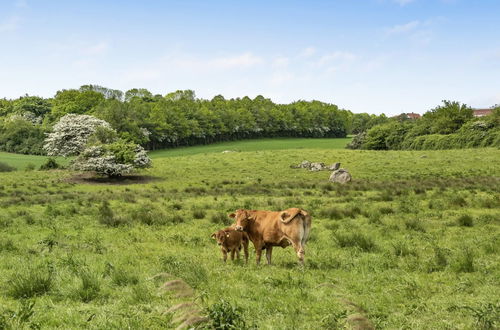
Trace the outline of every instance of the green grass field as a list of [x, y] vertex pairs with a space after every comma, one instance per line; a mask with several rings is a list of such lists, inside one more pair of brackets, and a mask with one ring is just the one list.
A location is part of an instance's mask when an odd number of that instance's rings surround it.
[[[7, 164], [19, 170], [24, 170], [30, 164], [31, 164], [38, 168], [47, 161], [48, 156], [27, 155], [8, 153], [4, 152], [0, 152], [0, 162]], [[65, 165], [68, 163], [68, 160], [62, 157], [55, 157], [58, 163]]]
[[[281, 142], [265, 140], [260, 151], [257, 141], [245, 141], [252, 150], [232, 153], [220, 153], [233, 147], [213, 146], [186, 148], [184, 155], [168, 154], [181, 149], [154, 153], [154, 168], [142, 172], [149, 180], [115, 184], [73, 181], [74, 173], [59, 170], [0, 173], [0, 328], [31, 328], [149, 329], [174, 328], [187, 316], [210, 315], [212, 324], [233, 323], [261, 329], [328, 329], [349, 328], [370, 329], [494, 329], [499, 327], [500, 303], [500, 163], [500, 149], [476, 149], [436, 151], [354, 151], [334, 148], [331, 142], [325, 141], [325, 146], [297, 144], [298, 149]], [[272, 266], [255, 266], [252, 244], [249, 265], [238, 262], [222, 263], [221, 254], [210, 234], [230, 223], [227, 214], [239, 208], [281, 210], [290, 207], [302, 207], [313, 214], [312, 235], [306, 249], [306, 266], [299, 268], [293, 248], [274, 249]], [[353, 174], [354, 181], [344, 186], [328, 183], [329, 172], [310, 172], [289, 167], [306, 159], [330, 164], [338, 161]], [[195, 303], [183, 311], [171, 311], [182, 302]]]
[[287, 138], [265, 139], [255, 139], [217, 143], [209, 145], [201, 146], [183, 147], [171, 149], [167, 149], [151, 152], [150, 154], [153, 159], [163, 157], [186, 156], [204, 153], [215, 153], [225, 151], [241, 151], [239, 152], [250, 151], [279, 150], [294, 149], [340, 149], [345, 148], [352, 138], [346, 138], [333, 139], [323, 138], [312, 139], [298, 138]]
[[[226, 150], [235, 151], [283, 150], [284, 149], [302, 149], [306, 148], [311, 149], [335, 149], [344, 148], [350, 142], [352, 137], [337, 139], [318, 139], [288, 138], [272, 139], [248, 140], [219, 143], [203, 146], [180, 147], [178, 148], [158, 150], [150, 153], [150, 157], [154, 159], [165, 157], [186, 156], [204, 153], [218, 153]], [[32, 164], [37, 168], [47, 161], [47, 156], [26, 155], [0, 152], [0, 162], [7, 164], [19, 170], [24, 170], [28, 164]], [[69, 160], [62, 157], [56, 157], [57, 162], [63, 165], [67, 165]]]

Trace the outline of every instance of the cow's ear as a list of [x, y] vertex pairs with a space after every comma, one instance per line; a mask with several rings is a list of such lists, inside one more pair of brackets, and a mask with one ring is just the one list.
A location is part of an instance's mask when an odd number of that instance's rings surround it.
[[235, 218], [236, 216], [236, 214], [234, 213], [232, 213], [228, 215], [230, 218]]
[[214, 233], [210, 236], [212, 239], [216, 239], [216, 233]]

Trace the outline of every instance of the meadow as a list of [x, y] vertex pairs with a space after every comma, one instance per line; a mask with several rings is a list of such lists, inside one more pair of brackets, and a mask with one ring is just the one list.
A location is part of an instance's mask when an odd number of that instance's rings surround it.
[[[116, 182], [82, 182], [74, 179], [74, 173], [63, 170], [0, 173], [0, 328], [36, 328], [145, 329], [176, 328], [186, 314], [211, 315], [206, 327], [236, 324], [236, 328], [281, 329], [336, 329], [340, 328], [415, 329], [498, 329], [500, 313], [499, 267], [500, 209], [500, 150], [491, 148], [433, 151], [385, 151], [343, 150], [343, 141], [290, 140], [280, 148], [267, 147], [252, 139], [247, 145], [225, 143], [217, 146], [191, 147], [183, 154], [178, 150], [153, 152], [154, 167], [141, 173], [147, 180]], [[313, 214], [312, 235], [306, 249], [305, 268], [300, 268], [292, 248], [273, 250], [273, 265], [255, 265], [252, 244], [248, 266], [240, 261], [223, 263], [221, 254], [210, 234], [232, 222], [226, 215], [238, 208], [279, 210], [299, 206]], [[354, 176], [351, 184], [339, 185], [328, 182], [329, 172], [313, 172], [289, 167], [304, 160], [341, 163]], [[183, 311], [171, 311], [182, 302], [194, 303]], [[223, 149], [240, 152], [222, 153]]]
[[[0, 162], [12, 167], [17, 170], [25, 170], [31, 167], [37, 169], [48, 160], [46, 156], [33, 155], [29, 155], [10, 153], [0, 151]], [[68, 165], [69, 160], [62, 157], [55, 157], [57, 162], [62, 165]]]

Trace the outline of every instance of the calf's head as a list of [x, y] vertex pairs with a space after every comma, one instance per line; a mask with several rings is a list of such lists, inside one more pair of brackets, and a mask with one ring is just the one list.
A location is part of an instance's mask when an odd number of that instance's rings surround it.
[[233, 213], [229, 214], [229, 218], [230, 217], [235, 219], [234, 229], [238, 231], [243, 231], [247, 228], [249, 223], [252, 221], [251, 214], [248, 210], [239, 209]]
[[228, 233], [223, 230], [218, 230], [220, 231], [216, 232], [211, 235], [211, 238], [215, 239], [217, 243], [219, 246], [223, 245], [226, 240], [229, 236], [229, 233]]

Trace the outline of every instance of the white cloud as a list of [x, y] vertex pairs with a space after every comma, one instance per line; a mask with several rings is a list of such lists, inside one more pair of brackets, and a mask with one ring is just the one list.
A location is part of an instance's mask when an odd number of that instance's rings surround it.
[[405, 24], [397, 25], [394, 26], [386, 30], [388, 35], [401, 34], [408, 33], [413, 31], [418, 28], [421, 24], [419, 20], [415, 20]]
[[307, 47], [301, 51], [299, 55], [302, 57], [310, 57], [316, 54], [317, 50], [313, 47]]
[[207, 64], [211, 66], [215, 66], [215, 67], [224, 69], [241, 68], [245, 68], [254, 66], [263, 63], [263, 59], [248, 52], [243, 54], [229, 57], [216, 58], [208, 61]]
[[2, 22], [0, 22], [0, 33], [4, 32], [8, 32], [16, 30], [19, 26], [21, 20], [20, 19], [18, 16], [11, 16], [11, 17]]
[[276, 72], [272, 74], [270, 81], [271, 85], [276, 86], [278, 86], [291, 81], [293, 80], [295, 76], [292, 73], [288, 72]]
[[224, 70], [245, 69], [259, 65], [264, 63], [264, 59], [249, 52], [238, 55], [212, 58], [202, 58], [196, 57], [186, 54], [175, 54], [164, 57], [161, 62], [162, 66], [170, 68], [173, 64], [174, 67], [192, 71], [203, 71]]
[[358, 57], [356, 55], [350, 52], [339, 51], [335, 51], [335, 52], [321, 56], [317, 62], [316, 61], [316, 65], [321, 66], [334, 62], [349, 62], [354, 60]]
[[272, 63], [273, 67], [286, 67], [289, 65], [290, 61], [291, 60], [287, 57], [280, 56], [276, 58], [274, 58]]
[[97, 43], [87, 46], [83, 48], [82, 52], [88, 55], [99, 55], [103, 54], [107, 52], [109, 48], [109, 43], [107, 42], [102, 41]]

